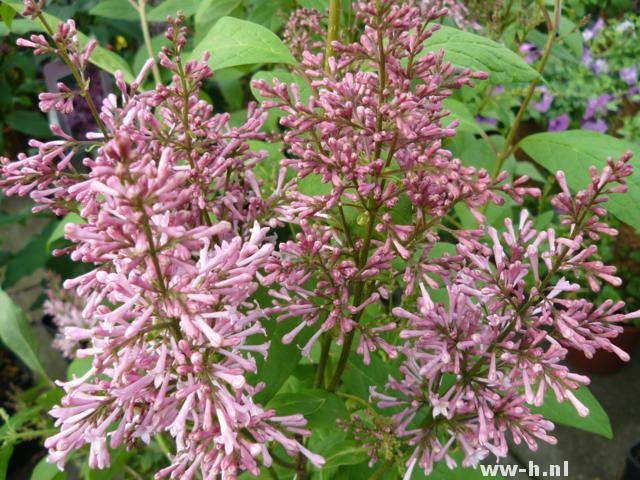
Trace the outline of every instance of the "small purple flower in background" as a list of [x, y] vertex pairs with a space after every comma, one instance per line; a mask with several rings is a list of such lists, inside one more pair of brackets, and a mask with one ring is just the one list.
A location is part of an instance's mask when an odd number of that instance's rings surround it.
[[594, 99], [590, 99], [587, 101], [587, 105], [583, 119], [586, 120], [591, 119], [598, 114], [606, 114], [609, 110], [607, 107], [608, 103], [615, 99], [613, 95], [605, 93], [601, 95]]
[[553, 95], [549, 93], [547, 88], [543, 86], [539, 90], [543, 93], [539, 102], [535, 102], [531, 105], [539, 112], [544, 113], [548, 111], [553, 101], [554, 97]]
[[526, 55], [524, 58], [527, 63], [531, 64], [541, 56], [541, 52], [537, 46], [531, 43], [525, 42], [520, 47], [520, 52]]
[[505, 86], [500, 84], [495, 86], [492, 92], [492, 96], [495, 97], [505, 92]]
[[638, 76], [637, 67], [633, 66], [621, 69], [619, 72], [619, 75], [622, 80], [630, 86], [635, 86], [638, 82]]
[[594, 61], [592, 65], [592, 69], [595, 74], [602, 74], [607, 72], [608, 70], [608, 64], [606, 60], [602, 59], [598, 59]]
[[489, 124], [487, 125], [497, 126], [498, 120], [494, 118], [486, 117], [479, 115], [475, 117], [475, 118], [478, 123]]
[[596, 37], [599, 31], [605, 26], [605, 22], [602, 18], [598, 18], [595, 24], [590, 28], [585, 29], [582, 34], [584, 42], [587, 42], [591, 40]]
[[554, 118], [549, 121], [548, 131], [553, 132], [557, 132], [564, 131], [568, 129], [570, 125], [570, 118], [568, 114], [563, 114]]
[[620, 33], [628, 30], [633, 27], [633, 23], [629, 20], [627, 19], [619, 24], [616, 28], [616, 32]]
[[600, 119], [591, 119], [587, 120], [583, 120], [582, 125], [581, 123], [581, 128], [588, 130], [596, 131], [602, 133], [606, 133], [608, 129], [607, 123]]
[[592, 60], [589, 49], [586, 45], [583, 49], [582, 62], [585, 66], [590, 67], [592, 63]]

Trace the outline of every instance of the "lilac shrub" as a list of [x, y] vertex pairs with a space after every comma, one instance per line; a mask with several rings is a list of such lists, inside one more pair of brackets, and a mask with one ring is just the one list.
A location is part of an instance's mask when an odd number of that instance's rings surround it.
[[[89, 467], [104, 468], [110, 464], [109, 448], [147, 443], [163, 434], [171, 437], [170, 463], [155, 474], [157, 479], [232, 478], [272, 466], [275, 447], [287, 453], [299, 478], [308, 478], [307, 462], [320, 469], [326, 460], [308, 448], [309, 429], [303, 414], [281, 415], [254, 400], [266, 385], [248, 381], [249, 374], [260, 376], [256, 357], [268, 355], [273, 342], [295, 343], [315, 367], [313, 387], [354, 397], [343, 375], [354, 354], [372, 368], [384, 361], [394, 370], [385, 384], [370, 385], [370, 398], [356, 398], [368, 406], [340, 424], [369, 449], [370, 465], [398, 465], [407, 480], [418, 467], [428, 475], [436, 464], [475, 466], [489, 455], [506, 456], [508, 437], [535, 450], [538, 441], [554, 443], [552, 422], [532, 410], [552, 394], [559, 401], [570, 401], [582, 417], [590, 413], [575, 394], [590, 379], [572, 372], [563, 362], [570, 346], [592, 356], [598, 348], [629, 357], [610, 341], [621, 331], [620, 322], [640, 315], [623, 313], [624, 302], [591, 303], [580, 296], [584, 286], [596, 292], [602, 284], [621, 285], [614, 268], [598, 260], [598, 239], [617, 234], [605, 221], [607, 196], [623, 193], [632, 170], [627, 153], [601, 170], [591, 169], [591, 183], [572, 195], [562, 172], [556, 174], [560, 190], [551, 203], [562, 218], [559, 227], [539, 230], [525, 208], [516, 223], [507, 218], [501, 232], [486, 223], [486, 208], [510, 200], [520, 204], [541, 194], [528, 180], [465, 165], [442, 146], [455, 133], [456, 121], [445, 125], [444, 100], [456, 90], [487, 78], [487, 74], [457, 68], [424, 47], [447, 11], [410, 1], [376, 0], [352, 6], [364, 32], [355, 43], [332, 42], [333, 57], [325, 58], [316, 37], [324, 33], [320, 16], [294, 15], [286, 34], [302, 60], [297, 71], [312, 90], [305, 98], [298, 84], [258, 81], [253, 85], [265, 99], [261, 106], [249, 105], [247, 121], [236, 127], [198, 96], [203, 82], [213, 74], [206, 60], [183, 62], [186, 34], [181, 15], [170, 21], [159, 64], [171, 74], [171, 83], [141, 90], [153, 59], [129, 86], [120, 72], [114, 76], [118, 93], [94, 106], [84, 76], [95, 41], [80, 47], [73, 21], [62, 22], [56, 31], [18, 42], [40, 54], [60, 54], [78, 81], [78, 91], [61, 86], [57, 95], [42, 93], [40, 108], [69, 112], [77, 95], [86, 99], [99, 130], [77, 138], [52, 125], [56, 141], [30, 141], [35, 153], [2, 160], [0, 184], [6, 194], [30, 195], [39, 210], [78, 214], [83, 222], [67, 223], [64, 234], [73, 245], [58, 252], [93, 267], [88, 273], [63, 282], [77, 300], [73, 308], [51, 299], [46, 309], [67, 317], [60, 342], [67, 353], [93, 361], [87, 374], [59, 383], [66, 394], [50, 412], [59, 431], [45, 440], [49, 460], [62, 468], [71, 454], [89, 444]], [[249, 149], [249, 141], [267, 138], [262, 129], [269, 108], [282, 113], [280, 138], [286, 148], [275, 189], [269, 195], [254, 170], [267, 154]], [[265, 338], [267, 324], [293, 318], [297, 324], [281, 338]], [[465, 229], [455, 221], [454, 209], [468, 209], [478, 227]], [[43, 2], [26, 1], [25, 15], [42, 19]], [[269, 305], [259, 303], [258, 286], [268, 289]], [[277, 238], [283, 225], [295, 232], [293, 238]]]

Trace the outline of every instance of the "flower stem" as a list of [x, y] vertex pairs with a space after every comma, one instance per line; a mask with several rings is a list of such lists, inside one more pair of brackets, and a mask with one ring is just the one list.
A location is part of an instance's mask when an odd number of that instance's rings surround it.
[[314, 388], [319, 388], [323, 387], [324, 383], [324, 376], [326, 368], [328, 361], [331, 343], [331, 336], [329, 333], [325, 332], [322, 337], [321, 349], [321, 353], [314, 381]]
[[369, 477], [369, 480], [377, 480], [381, 479], [388, 470], [393, 466], [394, 462], [392, 460], [388, 460], [383, 464], [373, 473], [371, 477]]
[[329, 21], [325, 49], [325, 68], [328, 68], [328, 59], [334, 56], [334, 50], [332, 44], [334, 41], [338, 40], [340, 31], [341, 1], [342, 0], [330, 0], [329, 11]]
[[559, 30], [560, 16], [562, 5], [562, 0], [555, 0], [554, 16], [555, 20], [548, 22], [548, 35], [541, 59], [537, 68], [538, 76], [531, 81], [528, 88], [522, 103], [517, 113], [514, 121], [508, 134], [503, 148], [498, 154], [495, 168], [492, 177], [496, 178], [500, 172], [507, 158], [513, 153], [516, 148], [514, 141], [524, 116], [545, 68], [551, 53], [553, 46], [557, 39], [557, 34]]
[[[369, 214], [368, 224], [360, 256], [354, 254], [358, 269], [362, 269], [366, 264], [374, 231], [377, 211], [379, 207], [376, 203], [374, 197], [370, 196], [367, 206], [363, 200], [363, 206]], [[356, 331], [354, 327], [346, 336], [337, 366], [328, 387], [328, 392], [335, 392], [346, 367], [353, 343]], [[383, 106], [385, 99], [385, 90], [387, 82], [386, 63], [386, 54], [381, 33], [378, 31], [378, 66], [379, 70], [378, 91], [378, 104]], [[365, 298], [365, 282], [361, 280], [355, 284], [353, 306], [358, 307]], [[376, 1], [377, 11], [377, 24], [381, 30], [384, 19], [380, 2]], [[382, 142], [376, 142], [372, 160], [376, 161], [380, 158], [382, 151]], [[380, 132], [383, 128], [383, 114], [378, 110], [376, 118], [376, 130]], [[395, 139], [390, 149], [387, 161], [388, 166], [395, 150]], [[358, 323], [363, 311], [361, 310], [354, 316], [354, 323]], [[385, 181], [383, 178], [381, 191], [383, 190]]]
[[[69, 69], [77, 84], [82, 96], [86, 103], [98, 127], [106, 140], [108, 139], [108, 133], [105, 126], [91, 97], [88, 89], [88, 85], [85, 81], [83, 76], [70, 59], [66, 46], [63, 42], [55, 42], [58, 48], [59, 55], [60, 57]], [[39, 13], [38, 18], [41, 23], [48, 34], [53, 40], [55, 32], [46, 19], [43, 13]]]
[[[146, 0], [139, 0], [137, 10], [139, 15], [141, 28], [144, 40], [145, 45], [149, 56], [149, 58], [155, 58], [154, 52], [152, 44], [146, 14]], [[162, 83], [162, 81], [159, 69], [155, 62], [152, 66], [152, 73], [156, 84]]]

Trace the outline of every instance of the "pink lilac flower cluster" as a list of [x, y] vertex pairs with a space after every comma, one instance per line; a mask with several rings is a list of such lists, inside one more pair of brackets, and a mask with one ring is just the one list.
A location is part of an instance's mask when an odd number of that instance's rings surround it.
[[[359, 330], [359, 350], [366, 357], [379, 346], [393, 356], [396, 350], [385, 341], [383, 332], [395, 328], [395, 324], [367, 325], [358, 321], [368, 306], [380, 306], [391, 297], [394, 280], [390, 283], [389, 273], [393, 259], [400, 258], [406, 266], [401, 274], [408, 295], [426, 273], [440, 267], [424, 263], [435, 238], [432, 230], [457, 203], [466, 204], [479, 219], [483, 216], [478, 209], [489, 202], [503, 203], [498, 191], [507, 192], [517, 199], [534, 190], [524, 187], [526, 177], [513, 184], [500, 185], [507, 175], [502, 174], [494, 181], [486, 171], [467, 167], [442, 148], [442, 140], [455, 134], [454, 124], [444, 128], [441, 120], [447, 113], [441, 104], [453, 89], [470, 84], [473, 78], [486, 78], [485, 74], [459, 70], [443, 60], [443, 54], [424, 51], [423, 44], [439, 26], [426, 24], [442, 16], [446, 11], [431, 10], [427, 19], [421, 18], [419, 6], [411, 3], [384, 2], [360, 2], [353, 7], [366, 28], [358, 43], [348, 44], [334, 43], [336, 58], [324, 59], [323, 54], [303, 53], [302, 70], [314, 93], [309, 99], [301, 98], [297, 84], [255, 82], [254, 86], [268, 99], [263, 105], [286, 112], [280, 123], [287, 128], [284, 139], [290, 155], [282, 164], [295, 170], [299, 181], [307, 177], [328, 184], [327, 194], [306, 194], [301, 182], [295, 180], [286, 186], [287, 201], [276, 208], [282, 219], [301, 226], [295, 239], [282, 244], [267, 266], [268, 280], [280, 286], [271, 292], [276, 304], [272, 310], [279, 318], [300, 317], [300, 324], [284, 338], [289, 343], [307, 326], [313, 326], [314, 333], [302, 350], [306, 355], [323, 332], [335, 332], [339, 344]], [[403, 223], [396, 220], [403, 210], [414, 214]]]
[[[142, 441], [148, 444], [155, 435], [171, 435], [175, 445], [169, 466], [157, 472], [156, 478], [191, 479], [199, 472], [202, 479], [235, 478], [245, 470], [257, 475], [261, 464], [272, 465], [269, 447], [278, 444], [290, 455], [304, 454], [318, 467], [324, 460], [305, 449], [300, 439], [309, 435], [303, 415], [282, 416], [253, 402], [253, 397], [264, 385], [249, 385], [245, 374], [256, 371], [255, 355], [267, 355], [269, 341], [254, 341], [265, 332], [260, 323], [265, 314], [251, 298], [256, 289], [260, 270], [269, 264], [274, 246], [267, 229], [258, 224], [268, 211], [252, 169], [266, 154], [250, 151], [247, 140], [264, 138], [260, 130], [267, 114], [250, 105], [246, 123], [231, 129], [228, 114], [214, 114], [211, 105], [199, 99], [200, 86], [212, 73], [205, 61], [181, 61], [187, 35], [180, 18], [170, 21], [166, 36], [171, 44], [160, 52], [160, 64], [173, 75], [171, 84], [139, 91], [153, 60], [148, 61], [132, 85], [126, 85], [120, 72], [115, 75], [120, 98], [110, 95], [104, 102], [96, 120], [101, 132], [88, 132], [82, 141], [52, 126], [59, 139], [48, 142], [31, 141], [36, 153], [13, 162], [3, 158], [0, 185], [7, 194], [29, 195], [37, 204], [36, 210], [49, 209], [58, 214], [76, 211], [86, 223], [68, 223], [64, 234], [73, 244], [67, 249], [72, 259], [96, 266], [83, 276], [66, 281], [64, 286], [85, 300], [81, 315], [88, 325], [64, 328], [66, 341], [86, 344], [74, 352], [78, 358], [92, 357], [92, 368], [82, 377], [59, 383], [66, 392], [60, 404], [50, 411], [60, 432], [46, 439], [50, 460], [62, 468], [71, 453], [89, 443], [89, 467], [104, 468], [110, 464], [109, 449]], [[93, 42], [82, 50], [74, 39], [78, 36], [72, 21], [61, 23], [51, 41], [39, 35], [18, 43], [35, 49], [37, 54], [64, 51], [72, 71], [80, 76], [90, 56]], [[42, 3], [27, 2], [26, 14], [40, 18]], [[51, 108], [66, 109], [66, 104], [54, 103]], [[93, 146], [94, 157], [83, 148]], [[82, 166], [72, 161], [82, 155]]]
[[471, 19], [469, 10], [464, 1], [458, 0], [422, 0], [422, 7], [424, 11], [428, 11], [432, 9], [447, 9], [447, 14], [453, 21], [458, 28], [466, 30], [473, 30], [477, 31], [482, 30], [483, 27], [477, 22]]
[[447, 259], [449, 266], [438, 278], [448, 296], [443, 303], [433, 301], [426, 288], [422, 288], [415, 308], [399, 306], [392, 313], [404, 327], [399, 336], [407, 342], [400, 348], [404, 356], [400, 379], [391, 378], [384, 393], [372, 388], [371, 395], [381, 408], [401, 408], [393, 417], [396, 437], [404, 438], [413, 450], [408, 462], [407, 479], [417, 464], [428, 474], [436, 462], [444, 460], [451, 466], [457, 465], [450, 450], [457, 444], [464, 455], [462, 466], [474, 466], [490, 454], [500, 458], [508, 453], [507, 433], [517, 445], [523, 441], [534, 450], [539, 440], [554, 444], [556, 439], [549, 434], [554, 425], [539, 414], [531, 412], [530, 405], [541, 406], [547, 394], [552, 394], [559, 403], [568, 399], [582, 417], [590, 413], [575, 395], [576, 388], [589, 383], [589, 378], [571, 372], [564, 363], [568, 348], [579, 350], [591, 358], [597, 349], [610, 350], [626, 361], [630, 356], [610, 341], [622, 330], [620, 322], [640, 316], [640, 312], [623, 314], [624, 302], [608, 300], [597, 306], [578, 295], [581, 280], [596, 292], [603, 282], [619, 287], [621, 279], [615, 276], [615, 267], [604, 265], [598, 258], [595, 242], [602, 236], [618, 233], [601, 219], [605, 212], [603, 205], [608, 195], [626, 191], [625, 178], [631, 174], [630, 153], [616, 161], [610, 159], [602, 172], [592, 171], [592, 181], [585, 190], [571, 196], [562, 171], [556, 175], [562, 191], [551, 202], [561, 215], [563, 230], [536, 231], [527, 211], [523, 210], [517, 226], [507, 219], [502, 235], [491, 227], [474, 235], [459, 235], [455, 254]]
[[323, 23], [326, 17], [325, 13], [315, 9], [301, 7], [292, 12], [288, 20], [283, 33], [283, 39], [297, 59], [301, 60], [304, 51], [318, 52], [325, 48], [325, 40], [327, 33]]
[[[553, 444], [552, 423], [530, 409], [530, 405], [541, 405], [548, 391], [574, 405], [581, 416], [589, 413], [574, 392], [589, 379], [571, 372], [563, 363], [569, 346], [592, 356], [596, 349], [612, 350], [625, 360], [629, 356], [610, 342], [621, 330], [619, 322], [639, 315], [622, 313], [623, 302], [607, 301], [597, 306], [578, 296], [581, 279], [594, 291], [604, 282], [620, 285], [615, 269], [598, 260], [596, 242], [600, 236], [618, 233], [604, 222], [606, 196], [626, 191], [625, 178], [632, 173], [628, 155], [609, 163], [601, 173], [592, 169], [592, 184], [574, 196], [569, 191], [562, 172], [557, 174], [561, 190], [552, 203], [562, 219], [562, 230], [536, 231], [526, 210], [522, 211], [518, 225], [507, 219], [503, 233], [485, 225], [484, 210], [489, 203], [502, 203], [505, 193], [520, 203], [525, 196], [539, 196], [525, 176], [505, 185], [506, 172], [493, 178], [484, 171], [466, 167], [441, 146], [444, 139], [454, 134], [455, 124], [443, 127], [443, 101], [455, 89], [486, 76], [456, 69], [444, 61], [442, 54], [424, 51], [424, 43], [438, 27], [433, 22], [445, 12], [432, 10], [423, 18], [416, 2], [356, 2], [354, 9], [365, 31], [356, 44], [333, 43], [336, 58], [325, 59], [321, 53], [303, 52], [301, 73], [313, 92], [304, 99], [297, 84], [254, 82], [267, 101], [262, 105], [286, 112], [281, 122], [289, 155], [282, 164], [293, 169], [298, 177], [285, 186], [287, 200], [276, 208], [283, 220], [297, 224], [301, 230], [294, 239], [282, 244], [267, 266], [268, 280], [280, 286], [270, 291], [275, 303], [271, 310], [280, 320], [295, 317], [301, 322], [282, 339], [290, 343], [308, 327], [313, 333], [300, 345], [307, 356], [319, 339], [330, 339], [343, 346], [337, 369], [328, 385], [329, 391], [339, 387], [341, 362], [349, 357], [352, 342], [367, 365], [373, 355], [403, 359], [399, 378], [391, 378], [384, 391], [372, 384], [371, 399], [381, 408], [393, 407], [397, 412], [386, 420], [370, 410], [368, 422], [354, 417], [356, 437], [368, 443], [372, 460], [395, 460], [400, 439], [408, 452], [406, 479], [418, 464], [428, 476], [436, 462], [443, 461], [452, 469], [458, 464], [451, 453], [455, 446], [463, 452], [463, 466], [475, 466], [490, 453], [502, 458], [507, 452], [507, 435], [535, 450], [539, 439]], [[452, 228], [453, 207], [466, 207], [480, 224], [474, 231]], [[454, 254], [435, 257], [431, 254], [444, 242], [457, 242]], [[308, 188], [309, 184], [328, 184], [325, 194]], [[435, 303], [430, 292], [445, 293], [445, 299]]]

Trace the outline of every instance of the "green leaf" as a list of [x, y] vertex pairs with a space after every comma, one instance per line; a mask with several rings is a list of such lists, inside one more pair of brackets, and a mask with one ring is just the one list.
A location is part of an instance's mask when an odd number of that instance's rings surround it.
[[[298, 88], [300, 100], [305, 104], [313, 93], [311, 87], [304, 78], [281, 68], [277, 68], [270, 71], [260, 71], [254, 74], [252, 78], [252, 84], [254, 80], [263, 80], [267, 82], [267, 84], [273, 85], [274, 78], [289, 85], [296, 84]], [[263, 101], [267, 99], [260, 95], [259, 91], [252, 86], [250, 87], [254, 96], [258, 101]], [[291, 92], [291, 88], [289, 88], [289, 92]]]
[[563, 44], [573, 55], [577, 59], [581, 59], [583, 54], [583, 40], [580, 28], [576, 26], [573, 22], [562, 15], [559, 28], [559, 33], [563, 40]]
[[333, 468], [343, 465], [354, 465], [363, 462], [369, 458], [369, 455], [366, 448], [352, 440], [344, 440], [334, 444], [326, 451], [321, 453], [324, 456], [326, 462], [322, 469]]
[[67, 478], [66, 472], [61, 472], [55, 464], [48, 463], [45, 457], [40, 460], [32, 472], [31, 476], [31, 480], [63, 480]]
[[531, 406], [530, 408], [532, 412], [541, 414], [547, 419], [560, 424], [569, 426], [599, 435], [609, 439], [613, 439], [613, 434], [609, 418], [607, 414], [599, 402], [593, 395], [587, 387], [583, 386], [574, 393], [578, 400], [588, 408], [590, 413], [587, 417], [583, 417], [579, 416], [576, 410], [569, 401], [558, 403], [553, 392], [549, 389], [544, 399], [544, 403], [541, 407]]
[[397, 373], [396, 369], [390, 364], [384, 361], [375, 353], [371, 354], [371, 361], [369, 365], [365, 365], [360, 355], [353, 352], [349, 358], [342, 380], [346, 391], [363, 399], [369, 398], [369, 386], [383, 386], [388, 380], [389, 376]]
[[282, 25], [285, 17], [286, 0], [260, 0], [254, 3], [253, 8], [249, 11], [248, 20], [264, 26], [274, 32], [278, 31]]
[[199, 6], [195, 14], [195, 22], [196, 30], [199, 38], [204, 38], [208, 30], [221, 18], [231, 14], [238, 6], [242, 4], [242, 0], [205, 0], [200, 2]]
[[0, 479], [3, 480], [7, 478], [7, 474], [9, 462], [14, 450], [14, 445], [11, 443], [7, 443], [0, 446]]
[[[135, 79], [131, 72], [128, 63], [121, 57], [115, 53], [97, 45], [91, 56], [90, 62], [110, 73], [115, 73], [116, 70], [121, 70], [124, 75], [125, 81], [130, 82]], [[51, 14], [44, 12], [43, 16], [49, 24], [55, 30], [61, 21], [61, 19]], [[18, 11], [23, 11], [23, 2], [20, 0], [4, 0], [2, 1]], [[85, 34], [78, 32], [78, 39], [81, 46], [84, 46], [89, 40]], [[29, 20], [40, 31], [42, 28], [38, 20], [34, 21]]]
[[300, 323], [300, 318], [292, 318], [279, 322], [273, 321], [262, 323], [271, 342], [267, 359], [257, 358], [258, 374], [248, 376], [250, 381], [263, 381], [267, 386], [255, 396], [257, 403], [266, 404], [277, 393], [301, 360], [300, 345], [304, 345], [312, 335], [314, 329], [306, 328], [289, 344], [282, 343], [282, 337]]
[[270, 143], [257, 140], [249, 140], [248, 143], [252, 150], [257, 152], [266, 151], [268, 156], [254, 167], [254, 172], [257, 178], [264, 181], [266, 188], [268, 192], [273, 192], [276, 186], [280, 168], [280, 162], [284, 157], [282, 150], [282, 142]]
[[326, 400], [322, 395], [321, 391], [306, 390], [306, 391], [277, 394], [267, 405], [268, 408], [272, 408], [276, 410], [277, 414], [282, 416], [287, 415], [299, 414], [308, 415], [320, 409]]
[[12, 22], [17, 12], [12, 8], [9, 5], [3, 4], [0, 7], [0, 16], [5, 24], [6, 24], [7, 28], [11, 29]]
[[454, 120], [458, 120], [459, 124], [457, 127], [457, 131], [464, 131], [476, 134], [484, 134], [484, 130], [482, 128], [477, 122], [467, 107], [461, 102], [451, 98], [446, 98], [443, 103], [444, 107], [451, 114], [443, 119], [443, 126], [447, 126]]
[[56, 224], [55, 222], [49, 222], [41, 232], [31, 238], [29, 242], [18, 252], [12, 258], [7, 264], [6, 272], [4, 280], [1, 287], [7, 289], [15, 285], [20, 279], [33, 273], [39, 268], [44, 266], [51, 256], [47, 248], [47, 242]]
[[82, 376], [89, 371], [92, 365], [93, 358], [89, 357], [84, 358], [75, 358], [69, 365], [67, 369], [67, 379], [71, 380], [74, 376], [78, 378]]
[[300, 7], [311, 9], [315, 9], [324, 12], [329, 6], [329, 0], [299, 0], [298, 3]]
[[495, 84], [502, 84], [516, 82], [528, 82], [539, 77], [539, 74], [518, 55], [507, 48], [485, 37], [446, 26], [442, 26], [425, 44], [426, 51], [438, 52], [442, 48], [445, 53], [444, 59], [459, 67], [468, 68], [477, 71], [483, 71], [489, 73], [489, 81]]
[[129, 1], [130, 0], [101, 0], [88, 12], [92, 15], [116, 20], [135, 21], [139, 20], [139, 15], [137, 11]]
[[148, 11], [147, 16], [148, 21], [153, 22], [165, 22], [168, 16], [175, 17], [178, 11], [182, 11], [185, 17], [189, 17], [195, 14], [201, 4], [206, 3], [199, 0], [166, 0]]
[[316, 390], [318, 396], [324, 399], [324, 402], [318, 410], [305, 415], [310, 429], [314, 434], [314, 439], [318, 440], [322, 443], [323, 439], [332, 438], [338, 438], [343, 439], [346, 435], [344, 431], [337, 426], [337, 421], [341, 419], [343, 420], [349, 418], [349, 413], [341, 397], [335, 394], [327, 392], [323, 390]]
[[640, 148], [635, 144], [596, 132], [583, 130], [572, 130], [558, 133], [544, 132], [525, 137], [519, 145], [535, 162], [554, 174], [560, 170], [565, 172], [569, 187], [574, 191], [585, 189], [591, 180], [591, 176], [587, 168], [593, 165], [601, 171], [605, 166], [608, 157], [617, 158], [626, 151], [634, 151], [634, 158], [630, 161], [634, 167], [634, 174], [627, 178], [628, 190], [625, 194], [613, 194], [609, 196], [609, 201], [604, 205], [608, 211], [622, 221], [640, 231], [640, 211], [637, 207], [640, 203]]
[[193, 58], [200, 58], [205, 51], [211, 51], [210, 66], [215, 70], [234, 66], [254, 64], [274, 63], [297, 64], [288, 48], [275, 34], [263, 26], [247, 21], [231, 17], [223, 17], [216, 23], [196, 47], [192, 55]]
[[30, 136], [41, 138], [50, 138], [53, 136], [49, 128], [49, 125], [44, 115], [38, 111], [18, 110], [14, 110], [5, 116], [5, 121], [12, 129]]
[[47, 241], [46, 246], [47, 251], [51, 252], [54, 247], [55, 242], [64, 238], [64, 230], [66, 225], [71, 223], [76, 224], [83, 224], [87, 222], [76, 213], [71, 212], [59, 221], [52, 232]]
[[[137, 50], [133, 60], [132, 68], [134, 72], [139, 72], [142, 68], [149, 57], [148, 51], [146, 45], [142, 44]], [[163, 46], [169, 46], [170, 42], [163, 33], [162, 34], [152, 37], [151, 42], [152, 48], [154, 52], [159, 52]]]
[[0, 338], [7, 348], [17, 355], [31, 370], [46, 378], [46, 373], [39, 359], [37, 352], [37, 343], [22, 309], [16, 305], [4, 291], [0, 289]]

